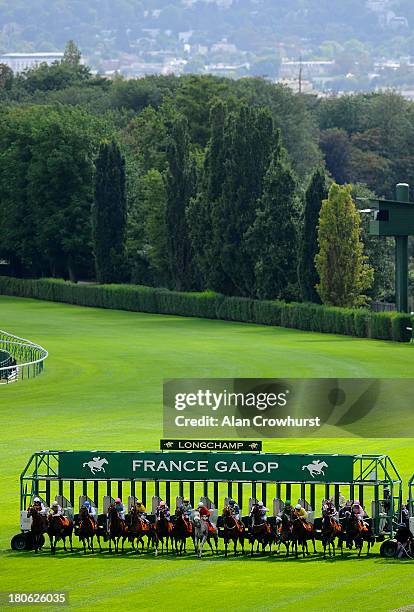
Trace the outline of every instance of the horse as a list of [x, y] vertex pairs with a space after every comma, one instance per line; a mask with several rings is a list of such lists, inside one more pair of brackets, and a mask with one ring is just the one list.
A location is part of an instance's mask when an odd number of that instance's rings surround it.
[[84, 554], [86, 554], [86, 547], [94, 553], [94, 548], [93, 544], [94, 536], [96, 535], [100, 551], [102, 550], [100, 539], [100, 535], [97, 524], [94, 521], [89, 515], [87, 508], [81, 507], [79, 514], [79, 526], [77, 535], [79, 539], [83, 545]]
[[252, 557], [254, 553], [254, 542], [257, 541], [257, 547], [256, 552], [258, 552], [260, 544], [262, 545], [262, 551], [264, 554], [266, 546], [269, 546], [269, 550], [271, 554], [272, 545], [276, 540], [275, 534], [270, 525], [266, 520], [264, 520], [258, 507], [256, 505], [252, 511], [252, 517], [253, 519], [250, 531], [251, 555]]
[[225, 557], [227, 557], [228, 547], [229, 542], [232, 541], [234, 546], [234, 555], [237, 556], [237, 543], [240, 542], [242, 553], [244, 555], [244, 550], [245, 528], [243, 524], [235, 518], [232, 510], [228, 504], [223, 510], [224, 528]]
[[173, 540], [172, 536], [173, 524], [167, 517], [164, 510], [160, 509], [159, 511], [159, 515], [156, 521], [155, 528], [155, 556], [159, 555], [158, 554], [158, 548], [160, 540], [161, 542], [161, 554], [163, 554], [164, 544], [164, 537], [166, 544], [166, 552], [168, 555], [168, 544], [171, 540], [171, 547], [173, 547]]
[[[176, 511], [176, 518], [172, 534], [175, 544], [175, 549], [176, 553], [182, 555], [182, 551], [186, 552], [186, 542], [187, 538], [192, 538], [194, 544], [194, 529], [191, 520], [186, 519], [182, 510], [179, 507]], [[178, 548], [178, 543], [180, 543], [179, 551]]]
[[206, 539], [210, 547], [212, 554], [214, 554], [213, 546], [212, 545], [211, 540], [213, 537], [215, 544], [215, 551], [218, 555], [218, 535], [217, 531], [206, 519], [202, 518], [199, 512], [195, 511], [193, 516], [194, 534], [195, 539], [194, 540], [195, 551], [197, 552], [198, 558], [201, 558], [202, 554], [203, 547]]
[[335, 557], [335, 539], [338, 537], [339, 546], [341, 551], [341, 555], [343, 554], [342, 539], [341, 540], [342, 529], [341, 525], [329, 514], [327, 512], [323, 512], [321, 528], [321, 538], [324, 550], [323, 557], [326, 558], [326, 548], [328, 547], [329, 556], [331, 556], [331, 547], [333, 556]]
[[302, 547], [303, 557], [310, 554], [308, 548], [308, 540], [312, 540], [313, 544], [314, 553], [317, 554], [315, 543], [315, 537], [314, 526], [310, 523], [305, 523], [301, 518], [297, 517], [293, 519], [292, 534], [292, 548], [294, 548], [296, 557], [298, 557], [298, 542]]
[[48, 517], [48, 525], [47, 532], [50, 540], [51, 554], [56, 554], [56, 546], [59, 540], [63, 541], [64, 550], [67, 551], [66, 546], [66, 538], [70, 539], [69, 540], [71, 553], [73, 552], [72, 537], [74, 526], [73, 521], [66, 517], [50, 514]]
[[289, 550], [290, 544], [292, 540], [292, 530], [293, 526], [292, 521], [290, 517], [287, 513], [283, 512], [280, 518], [280, 524], [278, 528], [278, 546], [276, 554], [280, 554], [280, 549], [282, 542], [285, 546], [286, 550], [286, 557], [290, 556], [289, 555]]
[[[149, 549], [150, 543], [153, 539], [153, 526], [148, 523], [149, 522], [144, 521], [137, 509], [133, 506], [126, 518], [128, 539], [132, 546], [133, 550], [138, 553], [139, 551], [139, 543], [141, 543], [141, 550], [144, 551], [144, 542], [143, 538], [147, 535], [147, 549]], [[134, 542], [135, 538], [137, 541], [137, 547], [135, 550]]]
[[115, 548], [115, 553], [119, 553], [119, 541], [122, 537], [122, 553], [124, 550], [124, 543], [127, 536], [127, 528], [125, 522], [125, 520], [120, 517], [119, 513], [114, 504], [111, 504], [108, 510], [108, 529], [109, 549], [109, 553], [112, 553], [111, 543], [113, 540]]
[[351, 549], [354, 542], [357, 550], [360, 558], [364, 542], [367, 541], [367, 556], [369, 555], [370, 549], [375, 543], [375, 537], [370, 526], [367, 525], [356, 516], [354, 512], [348, 512], [345, 518], [344, 523], [345, 532], [341, 540], [345, 540], [348, 548]]
[[32, 518], [31, 528], [31, 532], [33, 547], [36, 553], [41, 550], [44, 543], [44, 539], [43, 534], [47, 532], [48, 525], [46, 516], [42, 514], [34, 507], [30, 506], [27, 511], [27, 516]]

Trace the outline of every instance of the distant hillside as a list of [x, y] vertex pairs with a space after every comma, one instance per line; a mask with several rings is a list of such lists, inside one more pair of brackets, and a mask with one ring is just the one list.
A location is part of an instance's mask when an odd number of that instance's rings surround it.
[[410, 0], [195, 0], [85, 0], [12, 0], [0, 0], [0, 51], [48, 51], [61, 49], [69, 38], [76, 40], [85, 54], [100, 53], [107, 56], [120, 51], [132, 51], [142, 38], [158, 36], [165, 40], [164, 46], [170, 49], [180, 32], [193, 32], [192, 40], [204, 44], [211, 44], [225, 38], [242, 50], [250, 51], [267, 46], [271, 48], [281, 42], [296, 45], [298, 38], [307, 40], [310, 45], [319, 45], [325, 41], [344, 42], [355, 39], [371, 45], [390, 45], [402, 35], [412, 40], [410, 27], [414, 27], [414, 2]]

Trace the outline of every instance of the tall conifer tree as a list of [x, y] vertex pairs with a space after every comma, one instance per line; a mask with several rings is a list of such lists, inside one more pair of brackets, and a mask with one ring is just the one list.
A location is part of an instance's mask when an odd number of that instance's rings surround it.
[[117, 144], [113, 141], [109, 143], [101, 143], [96, 163], [95, 188], [94, 201], [92, 209], [92, 219], [93, 247], [95, 260], [97, 282], [107, 283], [123, 281], [125, 260], [125, 247], [127, 212], [125, 193], [125, 162]]
[[304, 217], [301, 242], [300, 247], [298, 273], [301, 294], [303, 301], [320, 303], [320, 298], [316, 290], [316, 286], [319, 280], [315, 265], [315, 257], [318, 251], [318, 238], [317, 240], [319, 216], [323, 200], [327, 198], [327, 190], [325, 173], [322, 167], [318, 167], [315, 171], [311, 179], [305, 194]]
[[191, 157], [187, 120], [180, 115], [173, 121], [167, 152], [168, 165], [167, 180], [166, 218], [167, 248], [173, 285], [176, 290], [189, 290], [195, 288], [195, 278], [193, 253], [187, 223], [187, 211], [191, 198], [195, 196], [196, 186], [196, 175], [195, 164]]

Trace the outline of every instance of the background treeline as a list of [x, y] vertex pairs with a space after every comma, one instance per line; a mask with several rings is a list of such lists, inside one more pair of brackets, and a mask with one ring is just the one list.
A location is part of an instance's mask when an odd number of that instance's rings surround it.
[[[325, 100], [298, 94], [260, 79], [227, 80], [210, 76], [164, 77], [112, 81], [92, 75], [81, 63], [76, 46], [68, 44], [64, 61], [16, 75], [0, 65], [0, 258], [10, 262], [6, 273], [24, 277], [48, 276], [107, 282], [130, 282], [182, 290], [213, 290], [224, 294], [266, 299], [320, 301], [315, 289], [318, 279], [315, 263], [319, 210], [332, 182], [353, 184], [352, 196], [392, 196], [397, 181], [414, 182], [414, 105], [393, 93], [362, 95]], [[367, 262], [374, 270], [374, 280], [367, 292], [369, 297], [392, 299], [393, 269], [392, 242], [368, 237], [365, 220], [362, 235]]]

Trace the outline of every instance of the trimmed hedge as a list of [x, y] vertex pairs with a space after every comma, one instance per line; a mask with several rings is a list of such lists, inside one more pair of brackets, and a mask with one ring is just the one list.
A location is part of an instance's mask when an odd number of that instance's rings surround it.
[[349, 309], [323, 306], [309, 303], [286, 303], [278, 301], [265, 301], [234, 297], [227, 297], [213, 292], [187, 293], [134, 285], [110, 285], [78, 284], [55, 279], [20, 279], [8, 277], [0, 277], [0, 294], [61, 302], [85, 306], [162, 314], [189, 316], [278, 326], [303, 330], [403, 342], [410, 342], [412, 333], [407, 328], [412, 326], [410, 315], [393, 312], [373, 312], [367, 309]]

